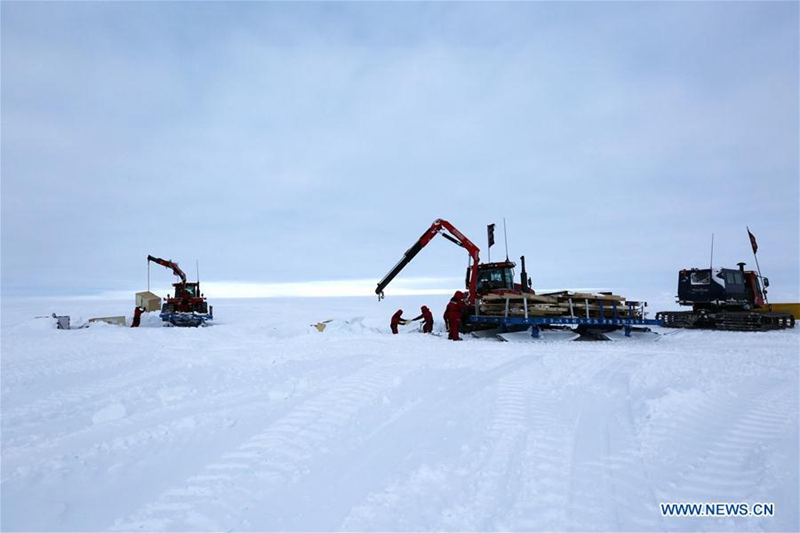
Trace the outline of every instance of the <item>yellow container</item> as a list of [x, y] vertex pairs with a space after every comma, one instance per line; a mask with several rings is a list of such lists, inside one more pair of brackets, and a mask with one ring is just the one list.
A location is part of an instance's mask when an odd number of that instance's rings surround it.
[[796, 319], [800, 319], [800, 303], [772, 303], [764, 308], [758, 310], [758, 311], [767, 312], [771, 311], [776, 312], [788, 312], [792, 314]]

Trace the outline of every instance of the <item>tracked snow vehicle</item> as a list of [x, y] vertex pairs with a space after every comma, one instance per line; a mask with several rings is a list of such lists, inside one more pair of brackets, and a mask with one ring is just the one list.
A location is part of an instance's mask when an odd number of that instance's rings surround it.
[[761, 278], [757, 272], [744, 270], [745, 263], [739, 262], [738, 269], [722, 268], [696, 268], [680, 270], [678, 277], [678, 288], [677, 303], [682, 306], [690, 306], [692, 311], [664, 311], [656, 313], [656, 318], [662, 320], [664, 327], [679, 328], [714, 329], [736, 331], [760, 331], [793, 328], [795, 324], [795, 318], [791, 313], [770, 311], [766, 299], [766, 289], [769, 285], [768, 278]]
[[199, 280], [195, 282], [188, 282], [186, 275], [175, 262], [148, 255], [148, 263], [153, 262], [170, 269], [181, 280], [173, 284], [174, 290], [174, 296], [165, 298], [159, 316], [166, 325], [182, 327], [191, 327], [204, 326], [209, 321], [213, 319], [213, 306], [209, 306], [207, 300], [200, 290]]
[[507, 260], [502, 262], [480, 263], [479, 248], [448, 221], [438, 218], [424, 234], [413, 244], [390, 272], [379, 282], [375, 291], [379, 299], [383, 298], [385, 289], [403, 268], [438, 234], [468, 251], [472, 263], [467, 269], [465, 284], [467, 291], [465, 299], [470, 314], [462, 320], [462, 326], [479, 336], [496, 336], [502, 340], [513, 341], [544, 339], [574, 340], [579, 339], [616, 340], [639, 338], [656, 338], [644, 325], [660, 325], [659, 321], [646, 319], [643, 314], [646, 303], [630, 301], [621, 296], [608, 293], [591, 294], [566, 291], [538, 294], [533, 290], [525, 268], [525, 257], [521, 257], [520, 284], [514, 281], [515, 262]]

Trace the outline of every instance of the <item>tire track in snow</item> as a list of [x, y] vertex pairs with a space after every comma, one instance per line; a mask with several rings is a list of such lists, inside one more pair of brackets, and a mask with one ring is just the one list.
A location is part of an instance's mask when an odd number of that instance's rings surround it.
[[26, 361], [22, 363], [10, 364], [3, 363], [3, 388], [7, 389], [31, 383], [54, 379], [60, 376], [87, 374], [99, 370], [104, 370], [130, 362], [142, 357], [135, 352], [123, 349], [122, 353], [111, 352], [98, 357], [93, 353], [85, 354], [81, 352], [79, 356], [70, 358], [67, 354], [55, 361], [51, 358], [40, 361]]
[[[725, 408], [724, 426], [706, 434], [702, 448], [694, 456], [698, 458], [692, 463], [675, 465], [672, 475], [665, 474], [663, 478], [668, 486], [664, 501], [752, 501], [755, 494], [764, 491], [763, 480], [771, 466], [764, 461], [764, 452], [771, 444], [797, 434], [797, 395], [786, 388], [770, 388], [764, 387], [759, 395], [753, 398], [737, 398], [734, 409]], [[699, 423], [703, 412], [695, 413], [695, 423]], [[737, 417], [731, 417], [731, 413], [742, 413]], [[768, 500], [770, 494], [763, 494]]]
[[[397, 435], [411, 435], [404, 444], [406, 469], [402, 479], [388, 478], [388, 482], [364, 494], [360, 502], [354, 501], [340, 528], [347, 530], [407, 529], [411, 530], [446, 529], [485, 529], [492, 526], [502, 504], [495, 496], [497, 492], [508, 495], [516, 493], [521, 482], [517, 469], [521, 460], [525, 439], [530, 382], [538, 370], [539, 357], [530, 354], [516, 357], [481, 374], [463, 379], [456, 386], [430, 396], [404, 413], [385, 430]], [[477, 438], [486, 442], [475, 450], [461, 441], [450, 443], [454, 448], [447, 458], [431, 464], [423, 459], [427, 454], [416, 452], [432, 445], [438, 448], [449, 419], [464, 418], [464, 411], [471, 410], [489, 394], [494, 395], [494, 403], [489, 413], [490, 420], [486, 430], [479, 430]], [[389, 463], [398, 459], [375, 453], [372, 459], [365, 467]], [[419, 426], [420, 411], [437, 414], [427, 419], [427, 425]], [[463, 487], [454, 498], [443, 500], [443, 496], [455, 487]], [[510, 484], [506, 483], [507, 475], [516, 480]]]
[[51, 394], [30, 404], [2, 411], [2, 423], [6, 431], [19, 429], [29, 433], [30, 428], [49, 423], [50, 419], [69, 411], [71, 415], [79, 414], [70, 407], [77, 406], [83, 411], [96, 411], [102, 403], [108, 403], [108, 395], [128, 389], [140, 383], [150, 383], [162, 376], [174, 373], [186, 365], [173, 362], [125, 372], [112, 378], [58, 391]]
[[411, 369], [377, 363], [362, 369], [343, 379], [326, 391], [305, 402], [260, 433], [253, 436], [237, 448], [223, 454], [218, 461], [208, 464], [181, 485], [165, 492], [154, 502], [146, 505], [125, 519], [117, 520], [113, 526], [115, 530], [211, 529], [218, 530], [264, 528], [263, 520], [269, 517], [270, 495], [279, 493], [285, 485], [308, 475], [308, 464], [312, 457], [325, 451], [346, 428], [356, 413], [380, 400], [382, 394], [399, 384], [401, 376]]
[[493, 529], [508, 531], [543, 531], [559, 529], [566, 521], [570, 485], [569, 478], [572, 440], [564, 417], [559, 415], [559, 403], [539, 382], [528, 391], [528, 428], [524, 451], [519, 466], [522, 473], [521, 486], [512, 507], [498, 519]]
[[589, 381], [590, 386], [584, 392], [573, 436], [569, 497], [567, 503], [567, 525], [570, 530], [598, 530], [635, 531], [660, 527], [661, 519], [656, 500], [648, 479], [643, 457], [635, 431], [630, 406], [631, 399], [629, 381], [631, 371], [644, 360], [609, 355], [609, 357]]
[[498, 519], [507, 515], [509, 502], [513, 502], [525, 480], [525, 473], [520, 468], [524, 454], [528, 430], [528, 409], [531, 402], [530, 397], [531, 384], [535, 381], [534, 375], [539, 369], [535, 366], [528, 366], [498, 379], [494, 410], [491, 422], [486, 431], [487, 447], [479, 453], [479, 457], [470, 467], [470, 485], [465, 498], [442, 511], [442, 522], [435, 528], [439, 530], [486, 530], [495, 529]]
[[[155, 442], [173, 440], [180, 431], [197, 432], [198, 426], [207, 425], [218, 426], [225, 423], [227, 414], [231, 416], [231, 421], [252, 410], [263, 410], [279, 406], [270, 396], [272, 391], [290, 391], [288, 396], [303, 396], [309, 390], [298, 390], [296, 377], [277, 383], [257, 383], [248, 387], [240, 387], [211, 394], [188, 393], [181, 399], [165, 405], [159, 404], [156, 408], [136, 413], [98, 425], [91, 425], [91, 416], [86, 416], [89, 425], [68, 433], [52, 436], [46, 440], [10, 446], [5, 441], [3, 447], [3, 458], [7, 465], [35, 454], [41, 464], [56, 460], [63, 455], [91, 456], [123, 449], [128, 453], [138, 445], [151, 445]], [[328, 375], [330, 365], [320, 365], [314, 370], [306, 374], [305, 381], [318, 379], [323, 383], [334, 378]], [[342, 364], [340, 359], [330, 364]], [[157, 376], [146, 376], [144, 381]]]

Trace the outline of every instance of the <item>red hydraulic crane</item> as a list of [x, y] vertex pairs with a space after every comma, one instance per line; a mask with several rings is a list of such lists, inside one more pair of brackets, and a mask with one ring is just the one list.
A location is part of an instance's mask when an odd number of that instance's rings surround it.
[[[181, 285], [185, 285], [187, 281], [186, 274], [180, 268], [177, 263], [149, 255], [146, 260], [154, 262], [160, 265], [171, 269], [175, 275], [181, 279]], [[176, 292], [176, 297], [180, 295]]]
[[375, 291], [379, 298], [383, 299], [383, 291], [386, 287], [407, 264], [438, 234], [468, 251], [472, 261], [468, 277], [469, 304], [473, 304], [477, 294], [478, 268], [479, 262], [479, 248], [449, 222], [442, 219], [436, 219], [431, 226], [405, 253], [403, 257], [395, 266], [379, 283]]

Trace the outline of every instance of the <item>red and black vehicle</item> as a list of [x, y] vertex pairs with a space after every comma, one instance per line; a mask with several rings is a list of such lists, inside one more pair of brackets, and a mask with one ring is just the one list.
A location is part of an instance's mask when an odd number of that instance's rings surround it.
[[201, 292], [199, 280], [195, 282], [188, 282], [186, 275], [175, 262], [148, 255], [147, 260], [165, 267], [171, 269], [174, 275], [178, 277], [180, 281], [173, 283], [174, 291], [174, 296], [167, 295], [162, 306], [160, 317], [164, 322], [181, 327], [194, 327], [204, 325], [208, 321], [213, 319], [213, 306], [209, 306], [207, 300]]
[[679, 328], [712, 329], [740, 331], [758, 331], [789, 328], [794, 327], [795, 319], [791, 313], [769, 311], [766, 301], [766, 289], [769, 285], [769, 279], [760, 277], [757, 272], [744, 269], [745, 263], [739, 262], [738, 269], [720, 268], [700, 268], [684, 269], [679, 272], [677, 303], [682, 306], [692, 307], [692, 311], [663, 311], [656, 314], [656, 318], [663, 321], [664, 327]]

